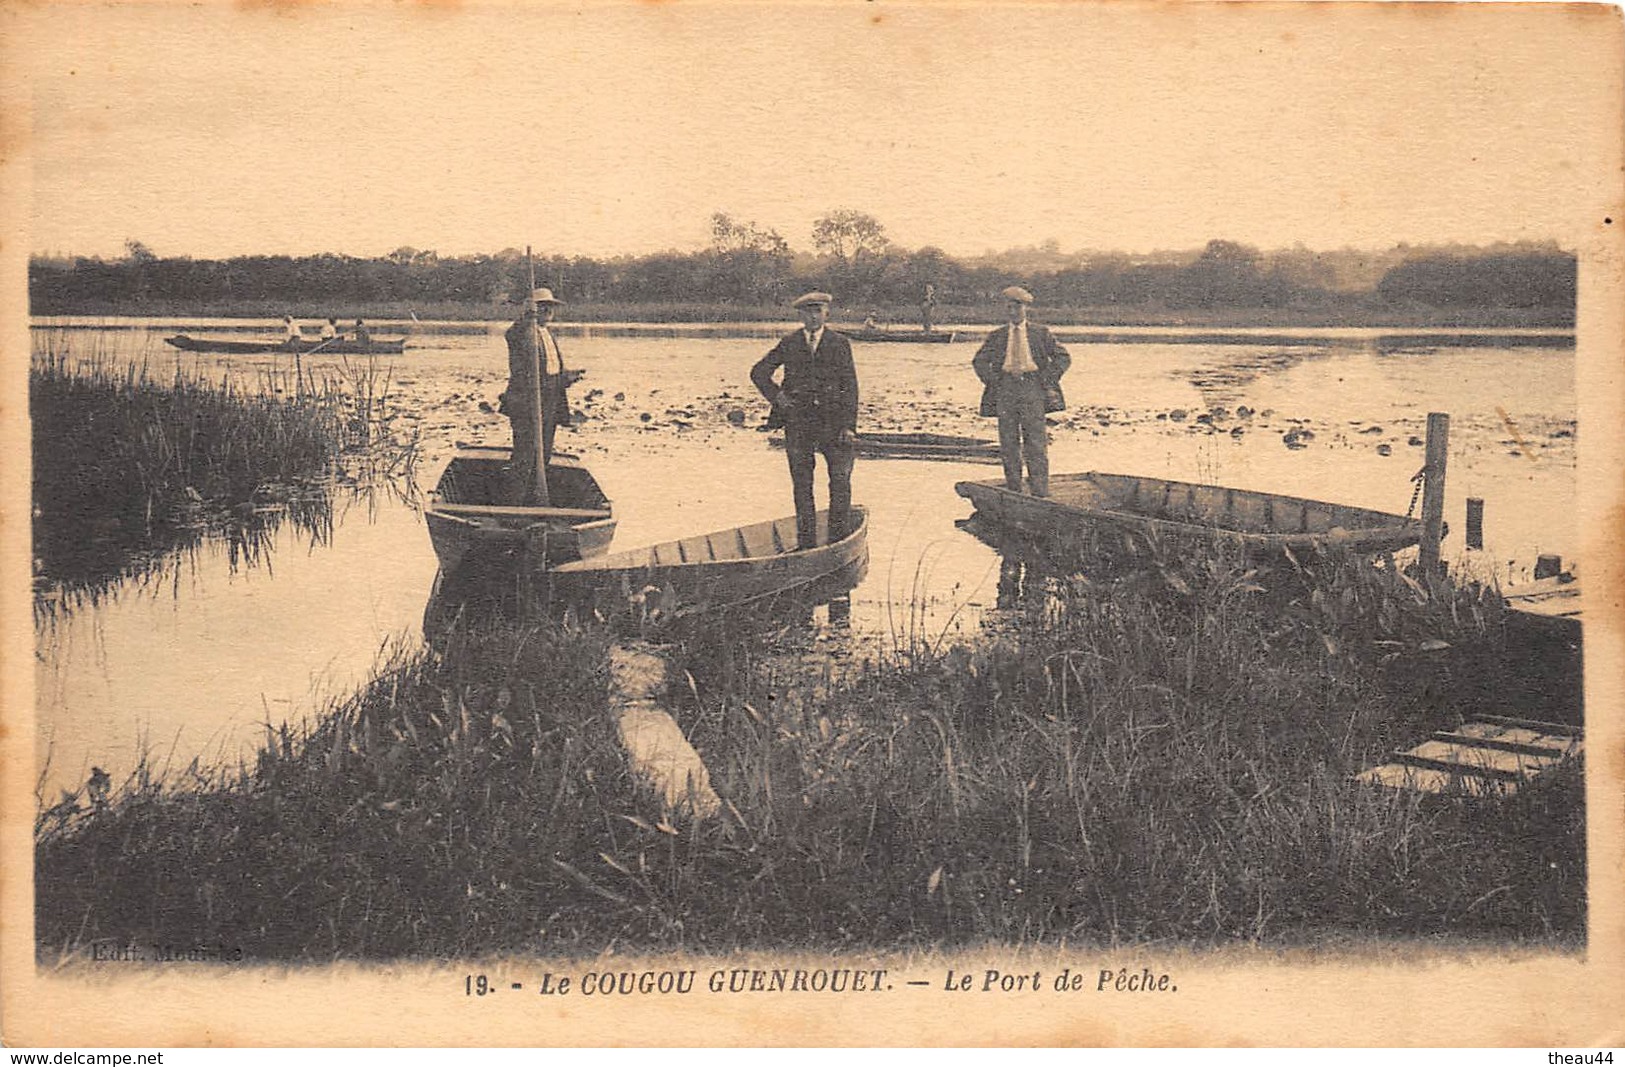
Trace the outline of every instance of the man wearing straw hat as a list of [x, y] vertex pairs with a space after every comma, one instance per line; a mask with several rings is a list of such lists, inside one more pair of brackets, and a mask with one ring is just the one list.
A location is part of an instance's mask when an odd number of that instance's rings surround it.
[[1028, 322], [1028, 310], [1034, 299], [1031, 293], [1017, 285], [1001, 290], [1007, 306], [1007, 324], [992, 332], [973, 358], [973, 368], [984, 385], [979, 414], [985, 417], [997, 417], [1006, 488], [1021, 493], [1023, 460], [1031, 495], [1048, 496], [1048, 470], [1046, 413], [1065, 409], [1059, 381], [1070, 366], [1070, 355], [1041, 323]]
[[536, 393], [535, 368], [542, 367], [542, 394], [544, 410], [542, 450], [545, 463], [551, 460], [555, 432], [560, 423], [570, 418], [566, 388], [580, 377], [579, 372], [566, 372], [557, 343], [547, 326], [562, 303], [548, 288], [536, 288], [523, 300], [524, 310], [506, 332], [511, 376], [506, 390], [501, 396], [500, 411], [511, 420], [513, 440], [511, 471], [516, 500], [528, 501], [534, 491], [535, 476], [534, 399]]
[[[826, 292], [809, 292], [791, 302], [803, 319], [803, 328], [784, 336], [749, 372], [753, 383], [774, 407], [768, 425], [783, 425], [797, 521], [798, 551], [818, 546], [813, 479], [817, 452], [823, 454], [829, 478], [829, 543], [837, 542], [848, 530], [851, 502], [851, 478], [855, 456], [855, 432], [858, 404], [858, 387], [850, 342], [844, 335], [826, 327], [832, 297]], [[783, 368], [782, 383], [775, 383], [773, 374]]]

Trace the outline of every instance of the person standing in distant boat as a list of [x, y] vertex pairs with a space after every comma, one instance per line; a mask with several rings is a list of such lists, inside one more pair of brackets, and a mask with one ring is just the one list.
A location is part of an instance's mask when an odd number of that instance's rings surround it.
[[934, 329], [933, 319], [934, 309], [936, 305], [936, 296], [934, 284], [926, 283], [924, 290], [924, 295], [921, 307], [922, 327], [924, 332], [929, 333]]
[[543, 427], [542, 449], [545, 463], [551, 461], [556, 428], [571, 417], [566, 389], [581, 377], [581, 372], [565, 370], [559, 348], [548, 326], [562, 302], [547, 288], [536, 288], [524, 301], [524, 310], [506, 332], [511, 376], [506, 390], [500, 397], [500, 411], [510, 419], [514, 441], [510, 470], [516, 495], [523, 503], [532, 503], [535, 486], [535, 424], [536, 368], [542, 368], [542, 399], [547, 416]]
[[997, 418], [1006, 488], [1021, 493], [1024, 460], [1030, 494], [1041, 497], [1049, 496], [1046, 413], [1064, 410], [1065, 405], [1059, 382], [1072, 363], [1069, 354], [1044, 325], [1028, 321], [1028, 310], [1034, 299], [1031, 293], [1017, 285], [1001, 291], [1007, 305], [1007, 324], [990, 333], [973, 358], [973, 368], [984, 385], [979, 414]]
[[323, 343], [329, 343], [337, 339], [338, 331], [335, 317], [329, 317], [325, 324], [321, 327], [320, 334], [320, 338]]
[[362, 346], [370, 344], [371, 340], [370, 330], [366, 325], [362, 319], [358, 317], [355, 321], [353, 329], [355, 341]]
[[[768, 426], [783, 426], [796, 515], [798, 551], [818, 546], [813, 480], [817, 453], [823, 453], [829, 480], [828, 541], [833, 544], [849, 532], [858, 396], [858, 386], [850, 341], [827, 325], [832, 296], [823, 292], [809, 292], [791, 303], [802, 316], [803, 328], [786, 335], [749, 372], [753, 383], [773, 407]], [[782, 368], [782, 383], [776, 383], [773, 376]]]
[[284, 344], [289, 347], [294, 347], [302, 341], [302, 332], [301, 328], [291, 315], [285, 315], [284, 319], [285, 339]]

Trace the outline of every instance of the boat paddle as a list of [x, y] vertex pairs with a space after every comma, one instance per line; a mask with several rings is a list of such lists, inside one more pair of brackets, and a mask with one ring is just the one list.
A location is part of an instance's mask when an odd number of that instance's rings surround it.
[[532, 422], [533, 462], [534, 476], [529, 491], [534, 503], [544, 507], [551, 506], [546, 461], [545, 441], [549, 415], [545, 401], [543, 354], [536, 322], [535, 279], [531, 247], [527, 244], [526, 253], [527, 276], [526, 309], [526, 321], [529, 331], [525, 342], [532, 380], [532, 411], [528, 414]]

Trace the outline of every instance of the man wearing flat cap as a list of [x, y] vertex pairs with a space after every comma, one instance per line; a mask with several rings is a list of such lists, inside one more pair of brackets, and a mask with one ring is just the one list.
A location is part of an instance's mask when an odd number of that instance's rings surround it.
[[[855, 432], [858, 404], [858, 387], [850, 342], [844, 335], [826, 326], [832, 297], [826, 292], [809, 292], [791, 303], [801, 314], [803, 328], [787, 334], [749, 372], [753, 383], [774, 407], [768, 425], [783, 425], [797, 521], [798, 550], [818, 546], [813, 480], [817, 453], [823, 453], [829, 480], [829, 543], [848, 533], [851, 502], [851, 478], [855, 455]], [[782, 381], [776, 383], [773, 376], [782, 368]]]
[[1007, 304], [1007, 324], [990, 333], [973, 358], [973, 368], [984, 385], [979, 414], [997, 418], [1006, 487], [1015, 493], [1023, 490], [1022, 472], [1024, 460], [1031, 495], [1048, 496], [1048, 472], [1046, 413], [1065, 409], [1059, 381], [1070, 366], [1070, 356], [1044, 325], [1028, 321], [1028, 310], [1034, 297], [1020, 286], [1010, 286], [1000, 292]]
[[544, 412], [542, 446], [544, 464], [551, 460], [555, 432], [560, 423], [571, 418], [566, 388], [580, 377], [580, 372], [565, 371], [557, 342], [547, 326], [562, 303], [548, 288], [537, 288], [521, 299], [523, 311], [505, 333], [509, 356], [510, 378], [499, 407], [512, 423], [513, 449], [510, 469], [514, 502], [527, 505], [538, 503], [535, 461], [535, 420], [538, 366], [542, 374], [540, 394]]

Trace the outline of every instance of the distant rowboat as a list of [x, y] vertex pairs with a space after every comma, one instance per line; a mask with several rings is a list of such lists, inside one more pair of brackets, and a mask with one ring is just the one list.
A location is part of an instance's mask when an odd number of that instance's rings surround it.
[[1392, 551], [1419, 543], [1422, 523], [1417, 519], [1356, 507], [1261, 492], [1126, 475], [1091, 472], [1051, 476], [1049, 498], [1009, 491], [1001, 480], [956, 483], [956, 492], [970, 500], [981, 515], [1047, 541], [1064, 541], [1077, 536], [1086, 525], [1103, 525], [1154, 539], [1187, 542], [1193, 539], [1227, 541], [1258, 552], [1333, 552], [1372, 553]]
[[257, 354], [283, 352], [304, 354], [316, 350], [328, 354], [398, 354], [404, 351], [406, 339], [359, 341], [351, 339], [341, 339], [326, 341], [307, 339], [296, 342], [265, 340], [243, 341], [209, 338], [194, 338], [185, 334], [164, 338], [168, 345], [187, 351], [232, 354]]

